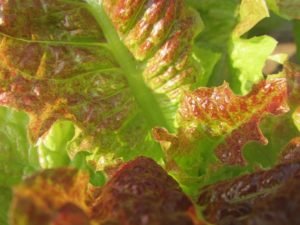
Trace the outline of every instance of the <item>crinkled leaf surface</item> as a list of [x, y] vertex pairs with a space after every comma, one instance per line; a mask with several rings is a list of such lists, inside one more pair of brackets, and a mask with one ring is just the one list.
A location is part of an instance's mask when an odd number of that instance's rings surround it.
[[[297, 66], [293, 64], [289, 63], [285, 63], [283, 73], [286, 78], [287, 82], [287, 93], [288, 103], [290, 108], [290, 112], [276, 117], [271, 118], [267, 118], [263, 120], [260, 126], [263, 132], [269, 141], [267, 145], [263, 147], [255, 143], [251, 143], [245, 147], [244, 152], [245, 152], [245, 156], [251, 164], [259, 164], [266, 168], [272, 167], [277, 160], [280, 153], [291, 140], [299, 135], [299, 123], [297, 118], [298, 114], [298, 109], [300, 102], [299, 95], [300, 97], [299, 82], [299, 70]], [[272, 79], [272, 74], [269, 78]]]
[[[221, 86], [214, 88], [200, 88], [192, 92], [186, 94], [181, 103], [179, 111], [179, 120], [180, 128], [177, 136], [169, 134], [164, 130], [158, 129], [153, 131], [157, 140], [159, 140], [167, 150], [171, 152], [186, 151], [190, 148], [196, 148], [190, 143], [207, 138], [207, 136], [213, 137], [220, 137], [223, 139], [217, 146], [215, 150], [217, 156], [221, 162], [229, 164], [244, 164], [245, 162], [241, 152], [242, 148], [250, 141], [256, 141], [267, 145], [267, 140], [263, 135], [259, 127], [259, 123], [263, 117], [269, 114], [277, 115], [288, 111], [287, 100], [287, 88], [286, 79], [282, 79], [278, 78], [261, 82], [255, 86], [251, 92], [245, 96], [236, 96], [230, 89], [226, 83]], [[165, 141], [171, 144], [164, 146]], [[205, 148], [201, 151], [208, 151]]]
[[[156, 136], [167, 151], [167, 169], [182, 169], [188, 177], [182, 177], [180, 173], [174, 175], [189, 188], [195, 188], [203, 179], [197, 179], [204, 175], [207, 183], [226, 177], [235, 176], [253, 168], [232, 167], [216, 164], [214, 149], [222, 162], [241, 164], [245, 162], [241, 152], [246, 144], [245, 158], [252, 164], [272, 165], [281, 148], [297, 133], [295, 126], [299, 126], [297, 110], [286, 116], [264, 119], [259, 127], [261, 119], [269, 114], [277, 114], [285, 111], [286, 87], [283, 79], [263, 80], [261, 69], [266, 59], [276, 45], [275, 41], [265, 36], [248, 39], [239, 37], [268, 14], [263, 1], [233, 0], [223, 1], [215, 0], [135, 1], [111, 0], [53, 0], [0, 1], [0, 104], [24, 110], [30, 114], [30, 137], [35, 141], [42, 136], [38, 143], [39, 159], [42, 167], [49, 168], [70, 164], [90, 172], [92, 184], [102, 185], [106, 179], [99, 170], [110, 164], [115, 164], [119, 159], [128, 160], [140, 155], [147, 155], [159, 161], [164, 157], [160, 147], [155, 143], [149, 131], [155, 126], [166, 127], [155, 130]], [[79, 204], [59, 204], [53, 199], [53, 208], [49, 211], [44, 208], [36, 213], [56, 225], [64, 218], [70, 223], [89, 224], [87, 211]], [[40, 193], [39, 184], [46, 185], [50, 192], [41, 193], [42, 198], [47, 201], [46, 193], [55, 192], [72, 202], [71, 195], [66, 190], [48, 185], [56, 182], [46, 174], [55, 172], [48, 170], [32, 183], [21, 186], [29, 192], [17, 191], [29, 203], [31, 197], [35, 203], [43, 201], [32, 194], [29, 186], [37, 186], [36, 192]], [[77, 175], [68, 175], [70, 170], [61, 170], [70, 186], [85, 190], [87, 178], [79, 186], [73, 182]], [[258, 154], [261, 145], [247, 142], [255, 140], [266, 144], [266, 139], [260, 129], [272, 143], [263, 148], [271, 154]], [[238, 97], [225, 85], [214, 88], [197, 88], [201, 86], [215, 86], [227, 80], [234, 93], [250, 94]], [[14, 133], [8, 140], [0, 141], [0, 146], [15, 140]], [[106, 190], [115, 190], [117, 177]], [[202, 25], [200, 13], [205, 25], [204, 32], [198, 35]], [[28, 137], [23, 122], [21, 135]], [[282, 126], [288, 131], [279, 139]], [[9, 196], [1, 209], [7, 210]], [[60, 119], [69, 121], [51, 124]], [[18, 145], [14, 150], [24, 153]], [[132, 191], [141, 190], [134, 185]], [[12, 127], [5, 122], [4, 128]], [[299, 106], [293, 102], [293, 109]]]
[[[130, 158], [138, 154], [147, 154], [160, 159], [161, 153], [157, 145], [151, 141], [151, 137], [148, 133], [150, 126], [159, 125], [174, 128], [173, 119], [182, 91], [187, 90], [200, 74], [200, 68], [196, 60], [192, 57], [194, 36], [200, 31], [201, 22], [197, 13], [184, 5], [182, 0], [168, 2], [160, 1], [147, 4], [143, 1], [138, 1], [134, 4], [125, 5], [123, 1], [103, 1], [104, 8], [96, 1], [34, 1], [18, 2], [12, 0], [1, 2], [2, 10], [0, 27], [1, 35], [0, 55], [2, 59], [1, 63], [0, 104], [14, 107], [31, 113], [30, 132], [32, 139], [36, 140], [47, 131], [57, 119], [68, 119], [76, 123], [83, 131], [85, 136], [91, 137], [101, 151], [115, 151], [117, 155]], [[116, 28], [114, 28], [105, 14], [105, 10]], [[29, 16], [34, 13], [35, 17]]]

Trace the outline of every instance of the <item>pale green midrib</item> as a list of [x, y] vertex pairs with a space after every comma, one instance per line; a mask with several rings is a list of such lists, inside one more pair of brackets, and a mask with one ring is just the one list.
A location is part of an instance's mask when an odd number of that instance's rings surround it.
[[138, 104], [147, 120], [148, 124], [152, 127], [157, 126], [161, 126], [166, 128], [170, 131], [172, 126], [168, 123], [166, 118], [159, 104], [152, 91], [148, 88], [143, 79], [142, 73], [140, 69], [138, 68], [138, 64], [131, 54], [121, 41], [110, 20], [106, 14], [102, 6], [97, 4], [91, 4], [89, 9], [98, 23], [101, 27], [109, 45], [114, 56], [117, 61], [125, 73], [129, 86]]

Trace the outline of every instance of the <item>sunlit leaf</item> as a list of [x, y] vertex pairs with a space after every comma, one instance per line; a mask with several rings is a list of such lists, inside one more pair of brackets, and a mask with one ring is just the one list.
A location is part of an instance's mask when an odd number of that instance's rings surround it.
[[167, 133], [155, 132], [155, 136], [158, 141], [171, 143], [165, 148], [176, 149], [172, 151], [188, 151], [190, 143], [203, 139], [207, 135], [211, 137], [222, 137], [224, 140], [216, 147], [215, 152], [221, 162], [229, 164], [245, 164], [241, 151], [246, 143], [250, 141], [256, 141], [267, 145], [267, 140], [263, 135], [259, 127], [259, 123], [263, 117], [269, 114], [277, 115], [288, 111], [287, 100], [287, 94], [286, 79], [277, 79], [262, 81], [256, 85], [248, 95], [244, 96], [236, 96], [230, 89], [226, 83], [221, 86], [214, 88], [200, 88], [190, 93], [187, 93], [180, 106], [180, 110], [179, 123], [181, 128], [176, 136]]
[[265, 0], [243, 0], [241, 1], [240, 10], [240, 20], [238, 24], [235, 28], [234, 35], [239, 36], [243, 35], [244, 34], [257, 24], [258, 22], [267, 17], [269, 17], [269, 11], [267, 6]]
[[[257, 83], [264, 78], [262, 71], [266, 61], [269, 56], [274, 50], [277, 44], [277, 42], [272, 38], [268, 36], [260, 36], [258, 37], [254, 37], [250, 39], [244, 39], [236, 38], [238, 39], [233, 39], [230, 59], [231, 59], [233, 69], [235, 70], [234, 76], [231, 77], [231, 81], [232, 87], [236, 93], [247, 94], [251, 90], [253, 85]], [[263, 49], [264, 51], [257, 52], [257, 49]]]

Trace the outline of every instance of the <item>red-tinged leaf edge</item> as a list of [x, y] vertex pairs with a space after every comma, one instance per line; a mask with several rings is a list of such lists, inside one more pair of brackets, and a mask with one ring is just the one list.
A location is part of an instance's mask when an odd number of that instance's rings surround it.
[[227, 82], [218, 87], [212, 88], [203, 87], [191, 92], [187, 92], [180, 104], [178, 119], [179, 127], [177, 135], [172, 134], [168, 134], [167, 130], [160, 128], [155, 128], [153, 131], [154, 138], [161, 143], [164, 148], [169, 152], [187, 151], [196, 147], [194, 143], [199, 140], [208, 136], [212, 138], [220, 138], [224, 140], [218, 145], [215, 150], [216, 155], [222, 163], [231, 165], [236, 164], [245, 166], [246, 162], [242, 154], [243, 147], [250, 141], [256, 141], [264, 144], [268, 143], [266, 139], [259, 128], [259, 124], [262, 118], [270, 114], [275, 115], [286, 113], [289, 109], [287, 102], [287, 90], [286, 79], [282, 78], [276, 78], [269, 80], [264, 80], [254, 86], [251, 92], [244, 96], [237, 96], [229, 89]]

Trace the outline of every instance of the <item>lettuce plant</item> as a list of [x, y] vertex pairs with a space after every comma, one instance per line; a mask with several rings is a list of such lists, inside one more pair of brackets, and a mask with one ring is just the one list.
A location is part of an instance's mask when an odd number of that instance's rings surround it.
[[[298, 175], [289, 175], [281, 171], [298, 171], [300, 116], [300, 68], [290, 62], [284, 54], [272, 55], [278, 41], [267, 35], [250, 37], [250, 32], [263, 18], [279, 16], [287, 20], [300, 19], [300, 5], [298, 0], [150, 0], [0, 0], [0, 161], [0, 223], [13, 225], [42, 224], [60, 225], [75, 224], [203, 224], [209, 222], [219, 224], [252, 224], [254, 220], [266, 224], [273, 220], [264, 221], [263, 214], [269, 204], [274, 203], [282, 190], [287, 193], [283, 198], [290, 199], [299, 185], [295, 180]], [[283, 70], [276, 74], [263, 74], [262, 70], [268, 58], [283, 64]], [[234, 188], [236, 194], [223, 200], [222, 196], [230, 195]], [[247, 210], [238, 206], [235, 201], [248, 206]], [[256, 187], [244, 194], [244, 187]], [[273, 207], [274, 217], [280, 208]], [[261, 180], [254, 185], [255, 178]], [[275, 181], [266, 185], [270, 179]], [[287, 217], [284, 223], [290, 223]]]

